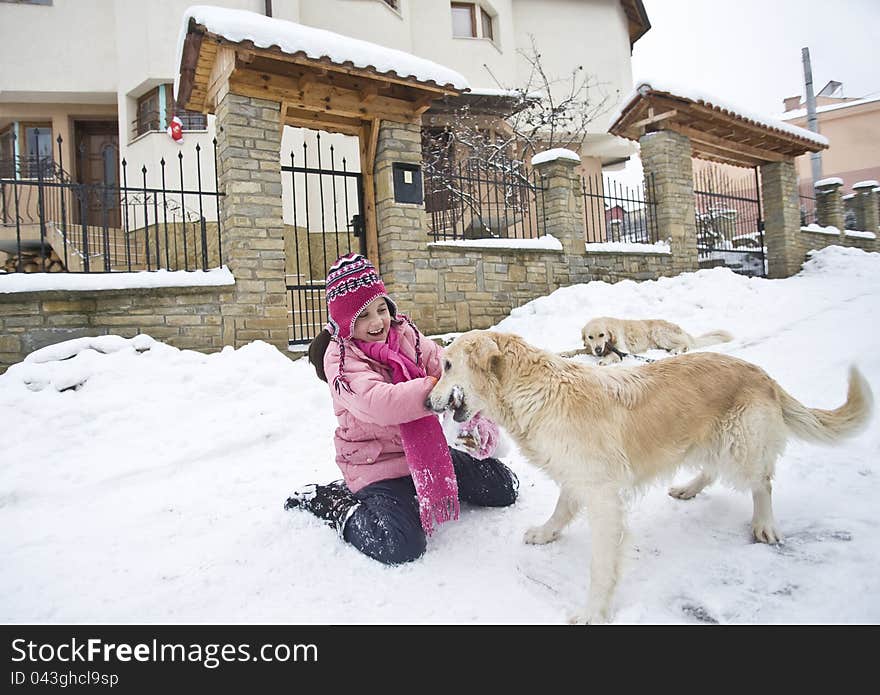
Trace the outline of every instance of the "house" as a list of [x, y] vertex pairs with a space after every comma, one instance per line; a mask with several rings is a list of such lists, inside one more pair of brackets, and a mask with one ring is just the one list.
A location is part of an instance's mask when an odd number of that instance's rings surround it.
[[[126, 161], [130, 173], [146, 167], [145, 184], [158, 185], [160, 159], [173, 162], [179, 148], [165, 132], [173, 112], [182, 118], [186, 145], [199, 144], [206, 157], [199, 173], [192, 158], [186, 161], [181, 175], [191, 182], [200, 172], [206, 180], [213, 180], [213, 117], [174, 108], [172, 84], [178, 67], [174, 63], [181, 18], [191, 0], [157, 0], [148, 4], [119, 0], [23, 0], [15, 3], [0, 3], [0, 150], [0, 164], [7, 174], [16, 156], [28, 175], [27, 162], [54, 160], [77, 182], [115, 182], [120, 175], [108, 153], [117, 150], [116, 162]], [[263, 0], [216, 0], [216, 6], [254, 11], [406, 51], [454, 69], [466, 77], [476, 92], [504, 85], [515, 86], [524, 79], [524, 67], [517, 53], [534, 37], [548, 73], [564, 75], [579, 63], [592, 73], [607, 99], [608, 115], [631, 88], [631, 47], [651, 27], [641, 0], [476, 0], [470, 3], [431, 0], [301, 0], [294, 2]], [[606, 133], [607, 116], [598, 117], [583, 152], [585, 170], [597, 171], [604, 165], [625, 160], [634, 150], [632, 144]], [[306, 134], [285, 133], [281, 156], [301, 145]], [[337, 140], [337, 152], [352, 151], [353, 144]]]
[[[835, 177], [843, 180], [843, 190], [850, 190], [853, 184], [863, 181], [880, 179], [880, 97], [860, 98], [850, 98], [842, 96], [842, 83], [832, 80], [816, 96], [816, 110], [819, 132], [830, 140], [830, 147], [822, 153], [822, 178]], [[779, 117], [784, 121], [807, 128], [807, 110], [804, 100], [797, 96], [784, 99], [785, 112]], [[810, 155], [803, 155], [797, 159], [801, 196], [813, 196]]]

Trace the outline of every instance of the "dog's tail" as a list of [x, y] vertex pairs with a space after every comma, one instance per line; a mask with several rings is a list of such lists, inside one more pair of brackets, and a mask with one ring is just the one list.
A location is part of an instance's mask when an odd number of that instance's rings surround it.
[[694, 343], [693, 347], [696, 348], [704, 347], [718, 343], [731, 341], [734, 337], [729, 333], [722, 330], [716, 330], [698, 336], [693, 339]]
[[838, 439], [857, 434], [867, 423], [871, 415], [873, 403], [873, 394], [867, 382], [855, 366], [851, 366], [849, 376], [847, 401], [835, 410], [826, 410], [809, 408], [803, 405], [778, 386], [778, 391], [781, 402], [783, 420], [793, 434], [805, 440], [822, 443], [831, 443]]

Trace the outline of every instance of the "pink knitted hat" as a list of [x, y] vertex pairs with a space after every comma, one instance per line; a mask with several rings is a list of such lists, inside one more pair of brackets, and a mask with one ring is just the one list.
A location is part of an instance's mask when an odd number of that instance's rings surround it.
[[330, 268], [326, 281], [326, 292], [329, 320], [327, 328], [333, 336], [339, 339], [350, 339], [355, 321], [364, 308], [378, 297], [385, 297], [392, 317], [397, 315], [397, 307], [388, 295], [384, 284], [370, 261], [360, 254], [350, 253], [338, 258]]

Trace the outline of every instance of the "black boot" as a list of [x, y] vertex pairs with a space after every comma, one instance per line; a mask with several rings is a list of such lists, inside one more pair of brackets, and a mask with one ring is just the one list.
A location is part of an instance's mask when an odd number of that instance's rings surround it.
[[349, 490], [342, 479], [325, 485], [310, 484], [293, 493], [287, 500], [284, 506], [285, 510], [296, 508], [301, 508], [313, 514], [324, 521], [342, 535], [346, 522], [359, 502]]

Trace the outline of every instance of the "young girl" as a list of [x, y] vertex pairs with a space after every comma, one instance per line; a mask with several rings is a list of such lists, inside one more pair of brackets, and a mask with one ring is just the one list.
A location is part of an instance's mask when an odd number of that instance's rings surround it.
[[328, 273], [326, 289], [330, 321], [327, 328], [310, 344], [309, 359], [321, 379], [329, 383], [338, 426], [335, 433], [336, 460], [345, 480], [323, 485], [310, 485], [290, 496], [284, 509], [302, 507], [331, 524], [343, 539], [365, 554], [385, 564], [401, 564], [423, 555], [432, 526], [458, 517], [458, 500], [481, 506], [509, 506], [517, 499], [517, 477], [500, 461], [488, 457], [498, 436], [497, 425], [478, 416], [468, 423], [468, 439], [481, 459], [448, 447], [438, 418], [425, 407], [425, 399], [441, 375], [441, 348], [421, 334], [407, 318], [399, 313], [372, 264], [360, 254], [340, 256]]

